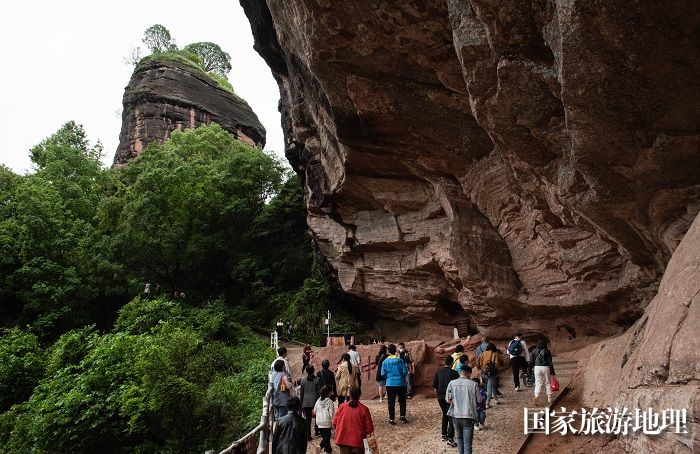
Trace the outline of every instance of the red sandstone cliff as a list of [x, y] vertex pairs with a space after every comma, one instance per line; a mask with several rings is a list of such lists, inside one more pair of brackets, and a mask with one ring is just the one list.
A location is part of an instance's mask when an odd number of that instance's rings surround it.
[[528, 332], [572, 337], [613, 333], [637, 320], [656, 292], [668, 260], [700, 208], [700, 99], [697, 45], [698, 16], [694, 2], [664, 0], [655, 2], [538, 0], [531, 2], [469, 0], [413, 1], [241, 0], [255, 36], [255, 47], [269, 65], [279, 85], [287, 156], [306, 183], [308, 225], [325, 259], [326, 268], [340, 289], [377, 317], [417, 322], [434, 333], [457, 317], [471, 316], [482, 332], [507, 336], [516, 325]]
[[168, 139], [174, 130], [194, 128], [202, 124], [217, 123], [225, 130], [252, 146], [265, 147], [265, 130], [255, 114], [246, 102], [221, 87], [210, 77], [202, 71], [184, 63], [169, 59], [148, 57], [137, 66], [125, 91], [123, 100], [122, 129], [120, 135], [120, 142], [114, 158], [114, 165], [122, 165], [135, 157], [152, 142], [162, 142]]

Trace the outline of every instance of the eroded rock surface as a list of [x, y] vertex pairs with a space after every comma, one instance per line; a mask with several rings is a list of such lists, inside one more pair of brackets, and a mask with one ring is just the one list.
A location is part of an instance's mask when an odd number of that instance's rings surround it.
[[252, 146], [265, 147], [265, 130], [255, 114], [246, 102], [218, 86], [216, 82], [201, 71], [179, 62], [165, 59], [153, 59], [139, 64], [125, 90], [123, 101], [122, 128], [120, 135], [120, 142], [114, 158], [114, 165], [123, 165], [143, 151], [151, 142], [163, 142], [168, 139], [173, 131], [194, 128], [202, 124], [217, 123], [225, 130]]
[[654, 295], [668, 260], [700, 208], [700, 99], [697, 75], [700, 71], [695, 36], [699, 21], [692, 2], [663, 0], [657, 2], [540, 0], [531, 2], [471, 0], [418, 1], [240, 0], [252, 25], [256, 50], [266, 59], [279, 85], [287, 156], [306, 184], [309, 227], [325, 259], [327, 270], [344, 293], [357, 299], [375, 317], [399, 319], [438, 327], [460, 317], [471, 317], [482, 332], [507, 338], [515, 325], [526, 331], [571, 336], [609, 334], [634, 322]]
[[580, 354], [588, 360], [582, 364], [577, 390], [585, 404], [604, 408], [610, 406], [632, 409], [687, 409], [687, 434], [664, 433], [661, 437], [620, 437], [631, 452], [698, 452], [700, 448], [700, 419], [700, 366], [698, 362], [700, 315], [700, 216], [698, 216], [671, 258], [657, 294], [647, 308], [643, 316], [623, 335], [591, 346]]

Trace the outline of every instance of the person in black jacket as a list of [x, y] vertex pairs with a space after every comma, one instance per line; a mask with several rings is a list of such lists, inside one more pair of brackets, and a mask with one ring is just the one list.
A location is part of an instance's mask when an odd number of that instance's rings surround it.
[[288, 414], [278, 420], [274, 430], [272, 441], [272, 450], [273, 454], [305, 454], [307, 449], [307, 422], [298, 414], [301, 407], [301, 402], [299, 398], [294, 397], [289, 399], [287, 406], [288, 410]]
[[336, 385], [335, 374], [330, 369], [330, 363], [328, 359], [324, 359], [321, 364], [322, 368], [317, 374], [320, 380], [320, 386], [329, 386], [332, 391], [330, 398], [335, 401], [337, 394], [337, 389]]
[[375, 358], [375, 363], [377, 368], [375, 377], [376, 383], [378, 387], [379, 397], [379, 401], [382, 402], [386, 392], [385, 382], [381, 374], [381, 367], [383, 362], [388, 356], [387, 349], [387, 345], [382, 345], [378, 353]]
[[446, 392], [449, 382], [460, 377], [458, 372], [452, 368], [454, 360], [452, 356], [446, 356], [444, 362], [444, 367], [439, 369], [435, 374], [433, 382], [433, 387], [437, 394], [437, 399], [442, 412], [442, 440], [445, 441], [452, 447], [456, 446], [454, 439], [454, 429], [451, 418], [447, 414], [450, 405], [446, 400]]
[[[302, 403], [303, 414], [307, 422], [307, 432], [308, 440], [311, 441], [312, 412], [317, 400], [320, 396], [320, 391], [321, 387], [320, 382], [320, 378], [314, 375], [314, 369], [313, 365], [307, 365], [306, 370], [307, 376], [301, 380], [300, 387], [300, 399]], [[319, 436], [318, 426], [315, 429], [315, 435]]]
[[547, 338], [541, 337], [538, 341], [537, 347], [532, 352], [530, 356], [530, 367], [534, 369], [535, 380], [534, 397], [537, 406], [537, 400], [542, 389], [544, 387], [548, 398], [548, 402], [552, 402], [552, 393], [550, 385], [550, 376], [556, 375], [553, 365], [551, 352], [547, 349]]

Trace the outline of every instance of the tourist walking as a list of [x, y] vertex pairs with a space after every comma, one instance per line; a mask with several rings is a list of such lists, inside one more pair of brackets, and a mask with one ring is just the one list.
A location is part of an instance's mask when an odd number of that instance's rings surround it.
[[302, 375], [306, 370], [307, 366], [311, 363], [311, 358], [312, 348], [308, 344], [304, 346], [302, 356]]
[[359, 368], [352, 365], [349, 353], [344, 353], [341, 358], [341, 361], [337, 369], [335, 374], [337, 394], [339, 405], [345, 402], [352, 387], [358, 387]]
[[350, 357], [350, 361], [353, 366], [358, 367], [360, 366], [361, 361], [361, 357], [355, 345], [350, 345], [348, 348], [348, 352], [347, 352]]
[[451, 404], [447, 415], [452, 417], [455, 433], [455, 439], [459, 454], [472, 454], [472, 444], [474, 428], [474, 423], [477, 418], [477, 411], [476, 407], [479, 399], [479, 392], [477, 384], [469, 378], [472, 372], [471, 367], [467, 366], [461, 370], [459, 378], [449, 383], [446, 392], [446, 401]]
[[360, 388], [352, 387], [349, 393], [349, 401], [340, 406], [333, 419], [333, 425], [336, 429], [335, 442], [340, 449], [340, 454], [364, 454], [364, 439], [371, 437], [374, 431], [373, 423], [369, 409], [359, 401], [361, 394]]
[[488, 338], [484, 336], [482, 339], [482, 343], [475, 349], [475, 359], [478, 360], [479, 356], [485, 351], [488, 346], [489, 342], [490, 343]]
[[485, 423], [486, 415], [486, 408], [487, 392], [486, 387], [482, 379], [476, 378], [471, 379], [478, 385], [480, 398], [477, 404], [477, 418], [475, 422], [475, 430], [482, 430], [486, 429]]
[[455, 370], [459, 375], [459, 373], [464, 366], [469, 364], [469, 359], [467, 355], [464, 354], [459, 357], [458, 363], [455, 368], [453, 363], [453, 370]]
[[357, 386], [361, 389], [361, 357], [355, 345], [350, 345], [347, 352], [350, 357], [350, 361], [352, 365], [358, 369], [357, 382]]
[[495, 385], [495, 381], [498, 374], [498, 369], [502, 366], [495, 344], [491, 343], [488, 346], [486, 351], [481, 354], [477, 363], [477, 366], [481, 372], [481, 376], [486, 379], [487, 394], [486, 407], [488, 409], [492, 399], [496, 403], [498, 403], [498, 399], [496, 395]]
[[278, 356], [273, 362], [271, 366], [270, 372], [272, 374], [275, 363], [280, 360], [284, 362], [284, 369], [288, 375], [291, 381], [293, 376], [292, 374], [287, 355], [288, 355], [286, 347], [279, 347], [277, 350]]
[[454, 439], [454, 429], [451, 417], [448, 416], [449, 404], [446, 399], [446, 393], [448, 385], [451, 381], [459, 378], [459, 373], [452, 369], [453, 360], [452, 356], [446, 356], [444, 362], [444, 366], [438, 370], [435, 374], [432, 387], [436, 392], [437, 400], [442, 412], [442, 423], [441, 428], [442, 440], [447, 442], [451, 446], [456, 446]]
[[388, 355], [387, 352], [387, 346], [383, 344], [380, 348], [378, 353], [375, 358], [376, 369], [376, 373], [375, 378], [378, 389], [379, 397], [380, 402], [382, 402], [386, 391], [385, 387], [386, 383], [383, 378], [381, 374], [381, 370], [382, 364]]
[[306, 422], [299, 414], [300, 407], [301, 403], [299, 398], [293, 397], [288, 400], [287, 405], [287, 414], [278, 420], [273, 432], [272, 441], [272, 450], [273, 454], [306, 454], [307, 444], [308, 443], [305, 431]]
[[[475, 353], [475, 358], [477, 362], [479, 357], [487, 348], [490, 343], [489, 338], [484, 336], [481, 344], [476, 348]], [[495, 377], [494, 385], [495, 393], [497, 397], [501, 397], [502, 395], [499, 389], [499, 376]], [[484, 387], [486, 386], [484, 381]]]
[[291, 322], [289, 320], [287, 323], [287, 341], [290, 342], [292, 341], [292, 336], [293, 326]]
[[316, 425], [318, 428], [322, 439], [319, 447], [325, 452], [328, 453], [332, 452], [331, 440], [331, 434], [332, 422], [335, 412], [334, 400], [330, 397], [333, 389], [329, 386], [323, 386], [320, 391], [320, 397], [316, 402], [313, 411], [315, 417]]
[[390, 344], [388, 347], [389, 356], [382, 362], [381, 375], [386, 383], [388, 402], [389, 423], [395, 425], [395, 403], [398, 396], [399, 402], [400, 418], [403, 423], [407, 423], [406, 414], [406, 377], [408, 374], [408, 370], [404, 361], [396, 355], [397, 349], [396, 345]]
[[[307, 376], [301, 380], [300, 387], [300, 395], [299, 395], [302, 405], [303, 414], [307, 422], [307, 435], [309, 440], [311, 440], [312, 413], [316, 402], [320, 396], [320, 379], [314, 375], [314, 369], [313, 365], [308, 365], [306, 369]], [[316, 430], [314, 434], [318, 435], [318, 430]]]
[[457, 369], [460, 363], [459, 362], [460, 357], [465, 354], [464, 353], [464, 347], [461, 343], [455, 346], [455, 349], [453, 354], [452, 352], [453, 364], [453, 369]]
[[413, 396], [413, 375], [415, 371], [414, 368], [414, 362], [409, 350], [407, 350], [404, 343], [400, 342], [398, 345], [399, 357], [403, 360], [406, 365], [408, 372], [406, 377], [407, 391], [406, 399], [411, 399]]
[[513, 340], [509, 342], [507, 349], [510, 359], [511, 368], [513, 373], [513, 378], [515, 391], [520, 391], [520, 371], [527, 373], [527, 368], [530, 361], [530, 354], [528, 350], [526, 342], [522, 338], [522, 333], [516, 333]]
[[327, 386], [331, 388], [330, 398], [334, 401], [337, 395], [336, 380], [335, 374], [330, 369], [330, 362], [328, 359], [324, 359], [321, 364], [322, 369], [316, 374], [319, 378], [321, 386]]
[[273, 366], [273, 371], [270, 377], [270, 382], [273, 388], [273, 405], [275, 408], [276, 419], [279, 419], [287, 414], [287, 407], [289, 399], [292, 397], [292, 382], [285, 370], [285, 364], [283, 360], [277, 360]]
[[553, 365], [551, 353], [547, 347], [547, 338], [541, 337], [531, 355], [530, 367], [534, 368], [535, 383], [534, 392], [534, 401], [537, 406], [537, 400], [543, 388], [545, 389], [548, 403], [552, 402], [552, 391], [550, 385], [551, 376], [556, 376]]

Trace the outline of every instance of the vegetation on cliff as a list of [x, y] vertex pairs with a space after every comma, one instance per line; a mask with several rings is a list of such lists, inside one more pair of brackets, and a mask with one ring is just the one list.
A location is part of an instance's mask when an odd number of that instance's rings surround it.
[[127, 63], [134, 65], [136, 71], [145, 66], [148, 62], [162, 60], [176, 61], [188, 65], [206, 77], [210, 78], [221, 88], [235, 95], [234, 90], [227, 77], [232, 68], [230, 55], [221, 48], [218, 44], [210, 42], [198, 42], [189, 44], [180, 49], [175, 42], [167, 28], [157, 23], [145, 30], [142, 40], [151, 54], [143, 56], [140, 47], [133, 48], [129, 57], [126, 58]]
[[[100, 164], [101, 146], [89, 144], [82, 127], [71, 121], [30, 151], [36, 172], [20, 176], [0, 167], [0, 319], [4, 327], [0, 335], [0, 444], [10, 452], [197, 452], [222, 446], [255, 425], [273, 351], [250, 328], [269, 329], [280, 316], [296, 324], [299, 339], [317, 341], [322, 335], [321, 317], [332, 304], [327, 284], [318, 274], [307, 234], [301, 186], [276, 158], [239, 141], [216, 124], [176, 132], [162, 145], [154, 144], [126, 167], [106, 170]], [[150, 294], [143, 294], [145, 283], [150, 283]]]

